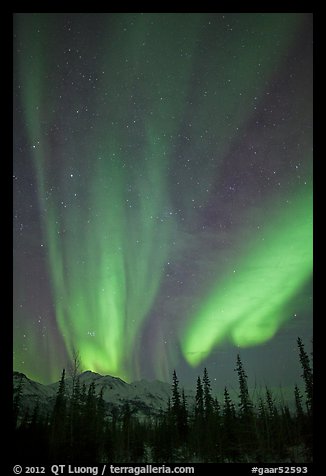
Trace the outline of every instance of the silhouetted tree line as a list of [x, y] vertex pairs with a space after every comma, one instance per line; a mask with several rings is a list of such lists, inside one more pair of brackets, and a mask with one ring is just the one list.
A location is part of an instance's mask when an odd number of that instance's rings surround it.
[[176, 372], [173, 372], [171, 396], [167, 404], [167, 409], [157, 416], [142, 420], [136, 417], [130, 405], [126, 403], [121, 410], [114, 408], [108, 416], [102, 390], [96, 395], [94, 382], [88, 387], [81, 385], [75, 371], [72, 381], [72, 388], [68, 395], [65, 383], [65, 370], [63, 370], [53, 410], [46, 417], [42, 416], [37, 403], [31, 415], [21, 409], [22, 388], [20, 384], [16, 390], [13, 407], [15, 449], [20, 461], [46, 463], [51, 461], [73, 463], [105, 462], [122, 463], [153, 462], [157, 463], [192, 462], [307, 462], [312, 461], [313, 376], [310, 360], [299, 337], [298, 345], [305, 395], [301, 393], [297, 385], [294, 389], [295, 412], [291, 412], [286, 402], [277, 403], [270, 389], [266, 388], [254, 404], [248, 390], [247, 377], [240, 356], [237, 356], [236, 368], [239, 384], [238, 403], [233, 403], [228, 390], [224, 388], [223, 400], [219, 401], [212, 395], [210, 379], [206, 367], [202, 377], [198, 375], [194, 409], [189, 409], [184, 391], [180, 387]]

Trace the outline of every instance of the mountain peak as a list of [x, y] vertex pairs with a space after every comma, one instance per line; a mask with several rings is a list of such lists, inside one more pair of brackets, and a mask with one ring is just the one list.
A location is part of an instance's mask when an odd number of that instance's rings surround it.
[[95, 380], [99, 380], [99, 379], [107, 381], [113, 381], [120, 384], [129, 385], [128, 383], [118, 377], [113, 376], [109, 375], [104, 375], [94, 372], [90, 370], [87, 370], [78, 375], [81, 381], [86, 380], [91, 380], [89, 379]]
[[85, 376], [89, 377], [90, 376], [94, 376], [103, 377], [102, 375], [96, 372], [94, 372], [90, 370], [86, 370], [79, 374], [79, 377]]

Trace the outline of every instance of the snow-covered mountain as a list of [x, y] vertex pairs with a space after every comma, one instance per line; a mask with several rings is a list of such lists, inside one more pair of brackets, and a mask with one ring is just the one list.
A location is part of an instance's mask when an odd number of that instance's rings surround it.
[[[161, 410], [165, 410], [167, 406], [168, 398], [171, 397], [171, 385], [157, 380], [152, 381], [142, 380], [133, 382], [129, 384], [118, 378], [110, 376], [104, 376], [90, 371], [86, 371], [79, 375], [81, 388], [85, 383], [87, 390], [92, 382], [94, 382], [96, 394], [99, 394], [103, 388], [103, 397], [106, 403], [108, 413], [114, 408], [119, 409], [128, 401], [132, 410], [139, 417], [144, 417], [158, 414]], [[38, 402], [41, 413], [47, 413], [51, 410], [55, 400], [59, 384], [59, 382], [48, 385], [44, 385], [31, 380], [23, 374], [18, 372], [14, 372], [13, 379], [14, 394], [21, 380], [22, 384], [22, 407], [32, 412]], [[65, 380], [67, 394], [71, 393], [72, 382], [70, 377]], [[194, 398], [193, 391], [186, 392], [189, 406], [193, 404]]]

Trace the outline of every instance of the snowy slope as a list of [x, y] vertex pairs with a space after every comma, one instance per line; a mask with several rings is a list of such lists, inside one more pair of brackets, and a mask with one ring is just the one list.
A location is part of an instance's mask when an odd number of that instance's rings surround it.
[[[98, 395], [103, 388], [103, 397], [107, 405], [108, 413], [115, 407], [118, 411], [128, 401], [134, 413], [140, 417], [155, 415], [161, 411], [166, 409], [168, 400], [171, 395], [171, 385], [157, 380], [152, 381], [142, 380], [133, 382], [129, 384], [118, 378], [110, 376], [105, 376], [89, 371], [85, 371], [79, 377], [81, 386], [85, 383], [87, 389], [93, 381], [95, 385], [95, 390]], [[48, 411], [53, 405], [58, 388], [59, 382], [48, 385], [43, 385], [29, 379], [23, 374], [14, 371], [14, 389], [18, 387], [20, 379], [22, 379], [22, 399], [23, 407], [33, 410], [37, 401], [44, 412]], [[67, 378], [65, 382], [67, 395], [71, 393], [71, 379]], [[187, 392], [189, 407], [193, 402], [193, 396], [192, 392]]]
[[13, 375], [13, 395], [14, 397], [21, 381], [22, 389], [21, 405], [25, 412], [27, 410], [31, 414], [37, 404], [39, 404], [40, 412], [46, 414], [51, 410], [55, 400], [56, 394], [56, 389], [50, 386], [44, 385], [29, 379], [24, 373], [14, 372]]

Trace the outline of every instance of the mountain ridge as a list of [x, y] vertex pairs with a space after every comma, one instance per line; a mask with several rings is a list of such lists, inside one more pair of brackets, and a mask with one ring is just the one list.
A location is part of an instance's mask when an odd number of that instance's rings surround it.
[[[95, 391], [97, 395], [102, 391], [107, 413], [110, 414], [114, 409], [121, 410], [124, 405], [128, 403], [135, 414], [140, 418], [154, 416], [167, 408], [168, 400], [171, 396], [171, 384], [157, 380], [149, 381], [145, 379], [128, 383], [119, 378], [108, 375], [103, 375], [87, 370], [78, 375], [81, 387], [84, 383], [87, 389], [91, 383], [94, 383]], [[22, 383], [22, 394], [21, 403], [24, 410], [31, 412], [35, 407], [38, 404], [42, 413], [49, 413], [53, 407], [59, 385], [59, 381], [51, 384], [42, 384], [31, 379], [21, 372], [13, 371], [13, 377], [14, 395], [21, 381]], [[71, 394], [72, 381], [72, 377], [67, 377], [65, 380], [67, 394]], [[193, 391], [187, 391], [187, 396], [189, 401], [194, 400]]]

